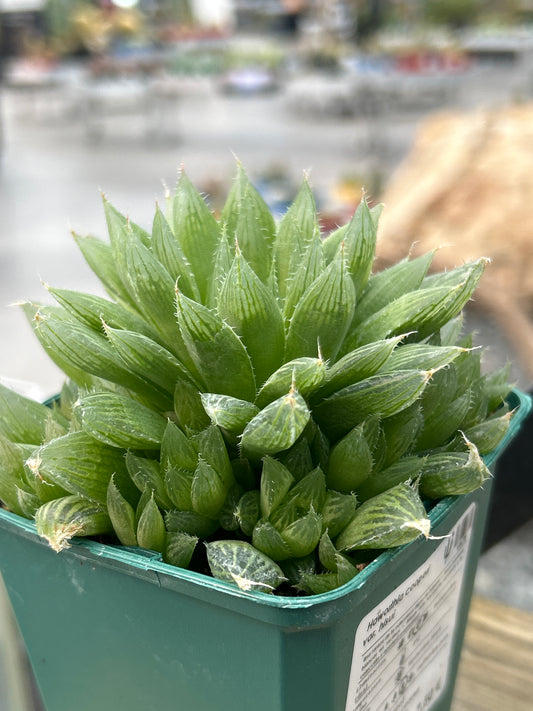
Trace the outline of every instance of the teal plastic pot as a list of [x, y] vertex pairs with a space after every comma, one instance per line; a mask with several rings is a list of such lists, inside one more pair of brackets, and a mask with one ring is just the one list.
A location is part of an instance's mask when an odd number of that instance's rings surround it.
[[[291, 598], [241, 591], [236, 587], [200, 574], [168, 566], [153, 555], [81, 539], [58, 555], [37, 535], [33, 523], [5, 511], [0, 511], [0, 568], [48, 711], [153, 711], [427, 711], [449, 710], [490, 496], [491, 483], [466, 496], [445, 498], [431, 510], [432, 536], [382, 554], [344, 586], [332, 592], [310, 597]], [[485, 458], [492, 471], [498, 457], [517, 431], [531, 406], [529, 397], [514, 390], [509, 403], [517, 409], [507, 436], [498, 449]]]

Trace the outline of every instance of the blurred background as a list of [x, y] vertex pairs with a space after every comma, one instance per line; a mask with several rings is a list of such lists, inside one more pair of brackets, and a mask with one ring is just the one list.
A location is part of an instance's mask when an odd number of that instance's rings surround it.
[[[295, 195], [305, 171], [314, 190], [324, 234], [350, 217], [365, 191], [371, 201], [386, 203], [379, 234], [378, 268], [409, 253], [438, 248], [436, 268], [450, 268], [472, 257], [489, 256], [492, 260], [474, 303], [467, 309], [467, 325], [488, 348], [485, 362], [492, 368], [511, 362], [512, 377], [521, 389], [530, 390], [533, 368], [533, 0], [0, 0], [0, 381], [41, 400], [59, 390], [62, 374], [44, 357], [16, 303], [22, 300], [49, 301], [43, 284], [103, 293], [72, 240], [71, 230], [105, 236], [100, 191], [141, 226], [149, 228], [155, 203], [172, 189], [182, 166], [216, 212], [220, 209], [231, 184], [237, 155], [272, 210], [280, 216]], [[514, 474], [507, 477], [478, 576], [477, 593], [533, 613], [533, 537], [529, 451], [526, 446], [509, 464]], [[24, 711], [40, 707], [25, 673], [25, 659], [0, 589], [0, 711]]]

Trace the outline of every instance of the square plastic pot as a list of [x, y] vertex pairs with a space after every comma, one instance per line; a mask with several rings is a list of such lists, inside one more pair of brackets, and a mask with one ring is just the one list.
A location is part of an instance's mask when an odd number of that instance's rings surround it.
[[[449, 710], [490, 497], [491, 481], [482, 488], [466, 496], [445, 498], [431, 509], [432, 536], [382, 554], [342, 588], [322, 595], [290, 598], [240, 591], [236, 587], [200, 574], [166, 565], [154, 554], [80, 539], [58, 555], [37, 535], [33, 522], [0, 510], [0, 569], [48, 711], [93, 711], [97, 709], [120, 711], [300, 711], [442, 711]], [[529, 397], [513, 390], [509, 405], [518, 408], [504, 442], [484, 459], [492, 472], [502, 451], [517, 432], [530, 407]]]

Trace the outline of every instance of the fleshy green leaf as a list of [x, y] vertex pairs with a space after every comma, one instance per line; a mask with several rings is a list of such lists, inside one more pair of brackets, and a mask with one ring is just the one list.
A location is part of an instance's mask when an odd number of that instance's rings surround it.
[[188, 568], [195, 549], [198, 542], [198, 537], [182, 532], [172, 532], [167, 534], [166, 545], [164, 553], [164, 561], [172, 565], [183, 568]]
[[358, 486], [370, 476], [373, 464], [372, 454], [365, 436], [364, 425], [362, 424], [353, 429], [346, 435], [331, 449], [327, 475], [327, 483], [329, 487], [343, 493], [349, 493], [356, 490]]
[[415, 259], [405, 259], [382, 271], [370, 277], [367, 286], [358, 302], [354, 317], [354, 325], [362, 322], [391, 302], [408, 292], [414, 291], [419, 288], [430, 266], [434, 256], [434, 250]]
[[236, 584], [242, 591], [258, 591], [272, 593], [285, 579], [283, 572], [280, 567], [265, 555], [246, 542], [240, 541], [217, 541], [206, 544], [208, 561], [212, 573], [214, 577]]
[[351, 551], [365, 549], [378, 549], [396, 547], [409, 542], [422, 534], [427, 538], [430, 530], [430, 521], [416, 489], [407, 483], [402, 483], [370, 499], [357, 509], [351, 521], [341, 533], [335, 541], [336, 548], [340, 551]]
[[101, 392], [83, 396], [78, 403], [77, 410], [81, 418], [83, 430], [98, 440], [113, 447], [139, 449], [159, 449], [166, 428], [167, 420], [156, 412], [129, 397], [109, 392]]
[[182, 335], [189, 354], [201, 376], [207, 391], [224, 394], [250, 401], [255, 399], [255, 379], [250, 358], [242, 342], [230, 326], [217, 315], [206, 307], [191, 300], [178, 292], [177, 297], [177, 316]]
[[449, 453], [437, 453], [427, 458], [423, 468], [420, 483], [420, 491], [422, 495], [431, 498], [438, 498], [450, 495], [458, 495], [468, 493], [480, 487], [491, 476], [490, 472], [480, 456], [476, 446], [465, 438], [467, 452]]
[[126, 546], [137, 546], [135, 518], [135, 511], [131, 504], [124, 498], [115, 483], [112, 476], [109, 482], [107, 493], [107, 507], [109, 516], [116, 534], [121, 543]]
[[326, 373], [326, 366], [323, 358], [301, 357], [285, 363], [268, 378], [259, 391], [255, 403], [258, 407], [262, 408], [287, 393], [292, 386], [305, 398], [312, 394], [324, 380]]
[[166, 535], [165, 524], [161, 513], [152, 495], [142, 511], [137, 526], [137, 537], [138, 545], [144, 548], [162, 553], [165, 549], [166, 543]]
[[178, 239], [175, 235], [163, 214], [157, 205], [153, 223], [152, 240], [152, 251], [175, 282], [179, 284], [180, 290], [187, 296], [196, 300], [201, 300], [200, 292], [192, 269]]
[[371, 214], [365, 197], [363, 197], [344, 233], [343, 237], [344, 251], [348, 269], [354, 285], [356, 297], [358, 299], [366, 285], [372, 269], [375, 253], [377, 228]]
[[225, 395], [209, 393], [202, 393], [201, 398], [203, 406], [207, 414], [213, 423], [224, 430], [236, 435], [241, 434], [248, 422], [259, 412], [259, 408], [252, 403]]
[[172, 504], [166, 490], [164, 478], [161, 473], [159, 462], [155, 460], [135, 455], [131, 451], [126, 454], [125, 460], [128, 472], [132, 480], [141, 493], [147, 490], [151, 491], [158, 506], [164, 509], [172, 509]]
[[172, 227], [177, 239], [194, 275], [202, 300], [206, 300], [212, 277], [215, 251], [220, 237], [219, 225], [202, 197], [191, 183], [184, 170], [182, 170], [176, 191], [173, 200], [172, 208], [173, 222]]
[[58, 485], [67, 491], [104, 505], [107, 499], [107, 488], [112, 475], [117, 475], [117, 481], [127, 476], [123, 451], [95, 439], [84, 432], [72, 432], [50, 442], [36, 450], [27, 464], [36, 477], [42, 476], [46, 480]]
[[322, 402], [314, 411], [315, 418], [324, 431], [333, 438], [341, 436], [370, 416], [389, 417], [412, 405], [422, 393], [433, 373], [429, 371], [408, 370], [400, 371], [390, 374], [376, 375], [358, 382], [339, 391]]
[[238, 247], [232, 266], [218, 295], [217, 308], [219, 316], [233, 328], [244, 344], [253, 365], [256, 382], [263, 383], [281, 364], [283, 356], [285, 339], [282, 315], [275, 298], [250, 267]]
[[277, 275], [279, 292], [282, 298], [285, 297], [287, 286], [300, 265], [301, 258], [307, 247], [319, 233], [319, 228], [314, 197], [307, 179], [304, 179], [298, 194], [288, 210], [281, 220], [274, 246], [275, 264]]
[[355, 291], [342, 252], [313, 283], [301, 298], [294, 311], [287, 336], [285, 358], [288, 360], [303, 356], [315, 356], [320, 352], [325, 359], [334, 359], [343, 341], [352, 319], [355, 305]]
[[304, 400], [296, 390], [291, 389], [288, 394], [272, 402], [263, 409], [249, 422], [244, 431], [241, 440], [241, 449], [245, 457], [260, 458], [265, 455], [271, 455], [287, 449], [294, 444], [303, 431], [310, 417], [310, 412]]
[[292, 474], [285, 466], [273, 458], [266, 456], [263, 460], [263, 464], [260, 487], [260, 506], [262, 514], [266, 519], [279, 506], [284, 499], [294, 481]]
[[38, 534], [46, 539], [52, 548], [57, 552], [69, 547], [71, 539], [77, 536], [88, 536], [112, 533], [113, 528], [105, 506], [93, 502], [87, 499], [73, 495], [46, 502], [38, 509], [35, 515], [35, 521]]

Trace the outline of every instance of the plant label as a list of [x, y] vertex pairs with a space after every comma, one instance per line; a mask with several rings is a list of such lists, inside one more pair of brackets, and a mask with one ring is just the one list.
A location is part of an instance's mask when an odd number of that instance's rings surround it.
[[472, 504], [429, 558], [405, 581], [366, 615], [359, 625], [356, 632], [346, 707], [346, 711], [429, 711], [446, 688], [463, 577], [468, 556], [476, 506]]

